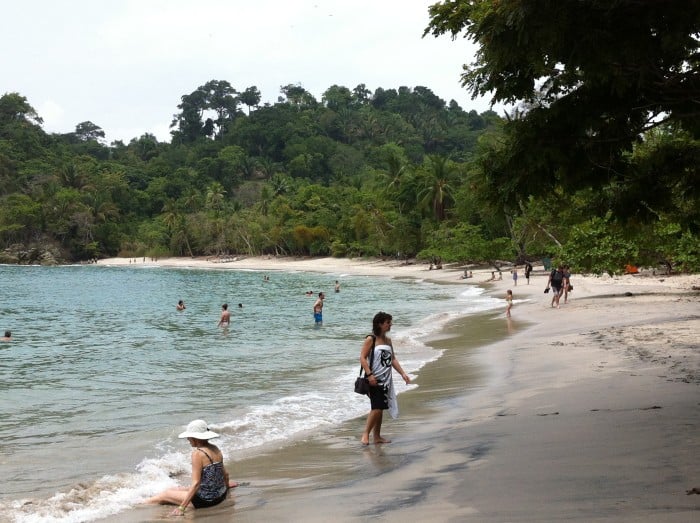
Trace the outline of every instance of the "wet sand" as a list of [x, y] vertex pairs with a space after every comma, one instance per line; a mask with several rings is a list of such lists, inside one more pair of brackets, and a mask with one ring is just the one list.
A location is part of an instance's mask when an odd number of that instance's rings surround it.
[[[547, 277], [539, 271], [527, 286], [522, 275], [516, 288], [506, 272], [502, 281], [485, 283], [491, 271], [475, 271], [473, 280], [457, 281], [459, 271], [428, 271], [423, 267], [330, 259], [286, 262], [273, 259], [274, 268], [342, 273], [422, 277], [458, 284], [483, 283], [496, 297], [513, 288], [515, 300], [511, 321], [499, 313], [474, 316], [456, 321], [429, 343], [445, 350], [443, 357], [423, 368], [416, 380], [420, 387], [399, 396], [401, 417], [395, 421], [386, 415], [382, 433], [393, 440], [389, 445], [359, 445], [364, 418], [310, 434], [287, 447], [262, 449], [256, 456], [228, 457], [233, 478], [245, 482], [223, 506], [188, 513], [186, 519], [216, 523], [258, 521], [463, 521], [485, 522], [534, 521], [639, 522], [695, 522], [700, 511], [700, 496], [685, 493], [700, 484], [697, 457], [700, 453], [700, 293], [691, 288], [700, 285], [698, 276], [594, 278], [574, 275], [572, 301], [558, 309], [551, 308], [549, 296], [542, 293]], [[160, 521], [170, 511], [163, 507], [140, 507], [109, 521]], [[262, 263], [253, 269], [274, 270]]]

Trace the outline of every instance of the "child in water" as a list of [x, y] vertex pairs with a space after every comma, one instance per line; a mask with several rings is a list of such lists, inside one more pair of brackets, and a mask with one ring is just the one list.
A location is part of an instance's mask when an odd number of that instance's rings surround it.
[[506, 298], [505, 298], [507, 303], [506, 312], [506, 317], [511, 317], [511, 312], [513, 296], [512, 290], [508, 289], [510, 290], [507, 290]]

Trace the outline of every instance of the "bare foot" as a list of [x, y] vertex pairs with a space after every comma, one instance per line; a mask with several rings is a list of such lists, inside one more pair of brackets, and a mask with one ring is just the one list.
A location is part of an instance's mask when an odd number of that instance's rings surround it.
[[374, 443], [377, 444], [390, 443], [391, 441], [391, 440], [380, 437], [381, 438], [375, 438]]
[[363, 435], [361, 438], [361, 444], [365, 446], [369, 445], [369, 442], [368, 437], [367, 437]]
[[231, 489], [235, 488], [239, 486], [239, 483], [232, 480], [230, 480], [228, 484], [228, 487]]

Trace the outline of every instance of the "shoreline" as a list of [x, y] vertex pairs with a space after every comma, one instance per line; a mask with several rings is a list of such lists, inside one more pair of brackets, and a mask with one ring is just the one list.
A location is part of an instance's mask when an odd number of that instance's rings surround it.
[[[700, 498], [685, 492], [700, 485], [694, 458], [700, 450], [700, 349], [696, 340], [700, 329], [698, 275], [601, 278], [573, 276], [574, 291], [570, 303], [554, 310], [543, 292], [547, 276], [537, 271], [528, 287], [522, 275], [516, 287], [506, 271], [502, 281], [487, 283], [491, 270], [474, 271], [473, 279], [459, 280], [461, 269], [428, 270], [426, 266], [362, 260], [250, 258], [224, 263], [172, 258], [154, 262], [163, 267], [301, 271], [426, 279], [454, 284], [480, 284], [493, 296], [502, 297], [508, 287], [514, 290], [513, 318], [508, 322], [501, 312], [478, 315], [476, 322], [451, 323], [429, 344], [446, 350], [441, 358], [418, 372], [419, 388], [400, 395], [402, 418], [387, 421], [384, 432], [393, 439], [392, 444], [361, 449], [357, 440], [365, 419], [361, 418], [293, 443], [291, 447], [232, 465], [234, 478], [252, 483], [242, 487], [223, 506], [196, 513], [196, 519], [218, 523], [233, 521], [322, 521], [354, 521], [379, 518], [385, 521], [690, 521], [700, 508]], [[164, 508], [137, 509], [108, 520], [131, 521], [139, 513], [145, 521], [158, 516]], [[479, 376], [474, 386], [464, 391], [464, 375], [472, 365]], [[276, 469], [273, 477], [258, 468], [264, 463]], [[112, 259], [99, 264], [129, 265], [128, 260]], [[499, 328], [506, 337], [498, 340]]]

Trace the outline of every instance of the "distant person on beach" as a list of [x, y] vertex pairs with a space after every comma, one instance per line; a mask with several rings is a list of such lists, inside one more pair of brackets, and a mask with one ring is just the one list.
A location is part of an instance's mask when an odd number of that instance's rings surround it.
[[0, 338], [0, 341], [7, 342], [11, 341], [11, 332], [10, 330], [6, 330], [4, 333], [4, 337], [2, 338]]
[[379, 312], [373, 317], [372, 334], [367, 336], [361, 349], [360, 362], [363, 369], [369, 380], [370, 388], [369, 395], [371, 408], [361, 440], [362, 445], [369, 445], [371, 433], [373, 437], [373, 443], [378, 444], [391, 442], [381, 436], [381, 428], [384, 410], [388, 410], [393, 419], [398, 416], [398, 407], [395, 390], [393, 384], [392, 367], [399, 373], [407, 385], [411, 381], [409, 376], [405, 373], [396, 357], [392, 342], [388, 335], [392, 325], [392, 316], [384, 312]]
[[168, 489], [161, 493], [146, 500], [147, 504], [163, 504], [178, 505], [171, 515], [184, 515], [188, 508], [203, 508], [218, 505], [227, 497], [228, 490], [236, 487], [237, 483], [230, 481], [223, 462], [223, 455], [220, 449], [208, 441], [219, 436], [209, 429], [205, 421], [201, 420], [195, 420], [188, 424], [186, 431], [177, 436], [182, 439], [186, 438], [193, 449], [191, 455], [191, 486], [181, 486]]
[[323, 320], [322, 317], [322, 312], [325, 296], [323, 292], [319, 292], [318, 297], [316, 301], [313, 306], [313, 310], [314, 318], [316, 325], [321, 324]]
[[179, 300], [177, 305], [175, 310], [182, 311], [186, 309], [186, 307], [183, 300]]
[[569, 265], [563, 265], [563, 272], [564, 276], [563, 285], [564, 304], [568, 303], [568, 294], [573, 290], [573, 286], [572, 286], [570, 281], [571, 273]]
[[562, 265], [560, 264], [557, 268], [552, 270], [549, 277], [547, 285], [548, 290], [551, 286], [552, 292], [552, 296], [551, 307], [560, 307], [559, 301], [562, 293], [562, 289], [564, 280], [564, 274]]
[[529, 262], [526, 262], [524, 271], [528, 286], [530, 282], [530, 275], [532, 271], [533, 267], [532, 266]]
[[513, 294], [512, 290], [508, 289], [506, 294], [506, 298], [505, 298], [507, 303], [506, 310], [506, 317], [510, 318], [511, 316], [511, 312], [513, 301]]
[[335, 292], [338, 293], [340, 292], [340, 285], [338, 280], [336, 280], [335, 283]]
[[220, 318], [218, 325], [220, 327], [225, 327], [229, 326], [230, 322], [230, 311], [228, 311], [228, 305], [229, 304], [225, 303], [222, 306], [222, 310]]
[[514, 286], [517, 286], [518, 277], [518, 273], [517, 268], [514, 268], [512, 271], [512, 277], [514, 284]]

